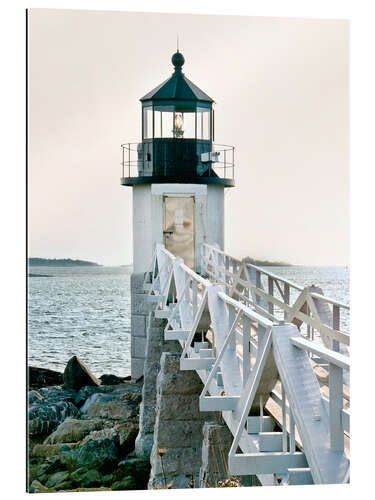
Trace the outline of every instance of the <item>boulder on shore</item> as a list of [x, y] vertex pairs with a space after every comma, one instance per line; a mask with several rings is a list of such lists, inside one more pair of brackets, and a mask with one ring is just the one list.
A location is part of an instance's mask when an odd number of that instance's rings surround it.
[[121, 384], [127, 381], [131, 381], [131, 376], [121, 377], [111, 374], [104, 374], [99, 377], [102, 385], [114, 385]]
[[48, 369], [29, 366], [28, 373], [29, 371], [29, 387], [31, 388], [38, 389], [42, 387], [58, 385], [62, 384], [63, 380], [63, 374], [59, 372], [52, 370]]
[[116, 469], [120, 457], [119, 440], [118, 436], [114, 436], [113, 438], [109, 438], [93, 440], [87, 442], [81, 447], [74, 449], [67, 448], [62, 447], [59, 452], [59, 457], [63, 465], [68, 469], [72, 471], [84, 466], [88, 469], [95, 469], [102, 473], [106, 474], [111, 472]]
[[100, 420], [82, 420], [75, 418], [67, 418], [61, 423], [53, 433], [48, 436], [44, 442], [44, 444], [51, 444], [76, 442], [81, 440], [88, 434], [93, 431], [99, 430], [103, 428], [103, 422]]
[[54, 431], [60, 423], [70, 416], [75, 416], [79, 414], [79, 411], [71, 402], [61, 401], [54, 404], [35, 404], [30, 407], [28, 412], [29, 424], [29, 435], [32, 436], [48, 434]]
[[63, 382], [65, 387], [73, 389], [77, 391], [85, 386], [99, 386], [101, 381], [97, 379], [80, 359], [75, 356], [73, 356], [68, 362], [64, 371], [63, 376]]
[[81, 408], [82, 414], [85, 414], [87, 418], [106, 418], [114, 420], [126, 420], [137, 416], [139, 411], [139, 405], [141, 398], [141, 394], [137, 393], [119, 394], [105, 394], [97, 393], [89, 397]]
[[[140, 384], [132, 381], [127, 377], [118, 377], [114, 375], [103, 375], [99, 381], [75, 355], [69, 361], [63, 375], [63, 384], [43, 387], [29, 391], [29, 492], [81, 491], [147, 489], [150, 465], [148, 460], [140, 461], [134, 457], [135, 440], [139, 429], [139, 405], [142, 398]], [[118, 462], [130, 459], [120, 466]]]

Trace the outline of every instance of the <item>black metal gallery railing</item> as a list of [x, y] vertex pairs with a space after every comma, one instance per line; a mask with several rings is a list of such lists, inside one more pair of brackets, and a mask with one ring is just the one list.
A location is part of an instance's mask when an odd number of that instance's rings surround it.
[[[157, 160], [153, 158], [152, 143], [125, 143], [121, 145], [122, 151], [122, 178], [149, 177], [160, 175], [166, 176], [171, 175], [179, 161], [175, 158], [165, 157], [158, 158]], [[191, 154], [188, 158], [183, 157], [181, 162], [193, 168], [197, 176], [219, 177], [225, 179], [230, 179], [234, 180], [234, 147], [228, 145], [212, 144], [211, 151], [199, 154]]]

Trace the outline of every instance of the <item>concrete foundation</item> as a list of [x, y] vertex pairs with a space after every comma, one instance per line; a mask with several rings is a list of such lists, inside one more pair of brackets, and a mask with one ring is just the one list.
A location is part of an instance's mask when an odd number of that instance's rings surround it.
[[180, 353], [163, 353], [160, 362], [160, 370], [157, 378], [156, 413], [154, 432], [154, 441], [150, 457], [151, 469], [149, 489], [165, 488], [167, 484], [173, 483], [173, 488], [199, 487], [199, 475], [202, 459], [202, 429], [205, 421], [218, 421], [219, 416], [217, 413], [199, 412], [199, 396], [203, 387], [201, 380], [195, 371], [180, 371]]

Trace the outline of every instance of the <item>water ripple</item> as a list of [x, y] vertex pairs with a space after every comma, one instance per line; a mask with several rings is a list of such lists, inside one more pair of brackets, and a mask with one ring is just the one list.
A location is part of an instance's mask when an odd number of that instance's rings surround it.
[[[99, 376], [104, 373], [111, 373], [121, 376], [130, 375], [130, 268], [99, 267], [95, 268], [47, 268], [52, 277], [33, 278], [29, 279], [29, 302], [28, 317], [29, 339], [29, 364], [62, 371], [71, 355], [77, 355], [88, 365], [95, 375]], [[33, 267], [33, 272], [43, 274], [44, 268]]]

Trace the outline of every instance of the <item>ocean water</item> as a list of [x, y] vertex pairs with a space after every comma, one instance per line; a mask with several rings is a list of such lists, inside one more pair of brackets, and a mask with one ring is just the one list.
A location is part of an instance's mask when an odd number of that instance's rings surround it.
[[130, 281], [131, 267], [40, 267], [34, 266], [29, 269], [31, 274], [47, 274], [53, 277], [29, 277], [28, 312], [28, 349], [29, 365], [63, 371], [68, 360], [74, 355], [82, 359], [96, 376], [108, 373], [125, 376], [130, 374]]
[[[108, 373], [125, 376], [130, 374], [130, 267], [41, 267], [33, 266], [29, 271], [34, 274], [48, 274], [52, 277], [33, 277], [29, 279], [28, 310], [28, 351], [29, 365], [63, 371], [68, 360], [75, 354], [83, 360], [96, 376]], [[344, 267], [315, 267], [289, 266], [267, 268], [270, 272], [284, 277], [301, 286], [307, 286], [313, 284], [322, 288], [325, 295], [349, 305], [349, 269]], [[345, 313], [342, 318], [342, 329], [349, 331], [349, 314]], [[292, 303], [294, 297], [291, 293]]]
[[[263, 268], [271, 273], [285, 278], [301, 287], [305, 287], [313, 285], [321, 288], [324, 295], [341, 303], [350, 306], [350, 272], [349, 267], [329, 266], [320, 267], [304, 266], [288, 266], [282, 267], [273, 266]], [[344, 309], [340, 309], [340, 330], [346, 332], [350, 332], [350, 311]], [[297, 298], [300, 292], [291, 289], [290, 296], [290, 303], [293, 304]], [[267, 291], [267, 284], [265, 288]]]

